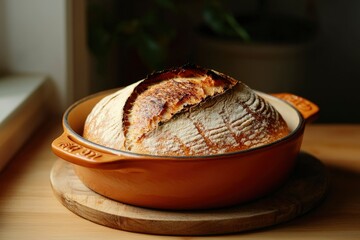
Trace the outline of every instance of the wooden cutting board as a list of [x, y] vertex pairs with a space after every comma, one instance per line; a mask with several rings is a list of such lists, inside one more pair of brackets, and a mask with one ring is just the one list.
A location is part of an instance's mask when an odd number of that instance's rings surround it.
[[283, 187], [267, 197], [245, 204], [233, 207], [212, 210], [190, 211], [169, 211], [141, 208], [125, 204], [109, 199], [94, 192], [86, 187], [76, 176], [71, 164], [59, 159], [52, 168], [50, 178], [54, 193], [64, 206], [78, 215], [93, 222], [113, 228], [135, 232], [166, 235], [204, 235], [233, 233], [275, 225], [290, 220], [307, 212], [319, 204], [324, 197], [328, 186], [328, 181], [325, 167], [319, 160], [308, 154], [301, 152], [297, 164], [291, 177]]

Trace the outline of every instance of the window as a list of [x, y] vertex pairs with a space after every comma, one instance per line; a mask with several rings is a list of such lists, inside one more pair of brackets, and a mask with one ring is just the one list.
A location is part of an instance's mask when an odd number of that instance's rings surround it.
[[50, 107], [45, 109], [52, 109], [56, 114], [60, 115], [70, 103], [88, 94], [87, 81], [87, 55], [85, 41], [85, 10], [86, 0], [73, 1], [67, 0], [50, 1], [46, 0], [0, 0], [0, 74], [0, 122], [0, 151], [2, 155], [0, 162], [0, 170], [27, 138], [43, 120], [44, 116], [44, 104], [50, 104]]

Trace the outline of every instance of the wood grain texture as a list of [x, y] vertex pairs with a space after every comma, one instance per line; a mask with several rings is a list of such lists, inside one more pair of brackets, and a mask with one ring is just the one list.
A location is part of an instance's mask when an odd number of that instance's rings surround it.
[[0, 239], [13, 240], [45, 239], [49, 240], [58, 239], [76, 240], [80, 239], [93, 240], [105, 239], [110, 240], [128, 239], [133, 240], [161, 240], [165, 239], [182, 240], [196, 240], [219, 239], [236, 240], [240, 239], [253, 240], [277, 240], [281, 239], [294, 240], [317, 240], [321, 239], [342, 240], [360, 240], [360, 192], [358, 188], [360, 184], [360, 124], [310, 124], [306, 129], [302, 149], [322, 161], [329, 173], [330, 187], [325, 200], [316, 208], [303, 215], [285, 223], [270, 227], [257, 230], [218, 236], [198, 236], [194, 237], [184, 236], [173, 237], [129, 232], [107, 227], [85, 220], [67, 209], [55, 198], [49, 182], [49, 175], [54, 163], [58, 159], [50, 150], [50, 142], [61, 133], [60, 117], [55, 121], [50, 121], [42, 127], [18, 153], [0, 174]]
[[52, 186], [55, 194], [65, 207], [82, 217], [99, 224], [118, 229], [135, 232], [172, 235], [203, 235], [233, 233], [270, 226], [290, 220], [305, 213], [317, 205], [325, 195], [328, 183], [325, 167], [315, 158], [308, 154], [301, 153], [294, 171], [287, 183], [280, 189], [272, 195], [244, 205], [228, 208], [211, 210], [191, 211], [164, 211], [142, 208], [128, 205], [108, 199], [88, 189], [77, 177], [71, 164], [61, 160], [57, 161], [53, 166], [50, 177]]

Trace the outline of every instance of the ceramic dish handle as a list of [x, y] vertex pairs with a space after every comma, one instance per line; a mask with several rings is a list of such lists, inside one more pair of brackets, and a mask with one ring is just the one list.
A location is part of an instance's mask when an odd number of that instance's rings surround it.
[[306, 121], [308, 123], [314, 120], [318, 117], [319, 109], [317, 105], [306, 99], [293, 94], [287, 93], [278, 93], [274, 94], [270, 94], [289, 103], [295, 107], [302, 115]]
[[[132, 160], [139, 159], [132, 155], [126, 155], [125, 153], [122, 155], [117, 155], [109, 152], [105, 152], [93, 149], [91, 146], [85, 145], [72, 140], [72, 137], [65, 131], [62, 135], [55, 139], [52, 143], [52, 149], [55, 154], [61, 158], [67, 161], [84, 167], [102, 169], [118, 169], [126, 167], [125, 161], [118, 161], [121, 160]], [[311, 102], [301, 97], [292, 94], [284, 93], [277, 94], [271, 94], [274, 96], [287, 102], [291, 104], [302, 114], [304, 118], [307, 122], [312, 121], [316, 117], [319, 110], [318, 106]], [[152, 155], [152, 160], [154, 157]], [[144, 157], [139, 157], [142, 159]]]
[[61, 158], [66, 160], [74, 164], [90, 168], [110, 169], [119, 168], [119, 160], [124, 159], [128, 159], [132, 158], [99, 151], [75, 142], [71, 138], [65, 131], [62, 135], [55, 139], [52, 143], [52, 149], [55, 154]]

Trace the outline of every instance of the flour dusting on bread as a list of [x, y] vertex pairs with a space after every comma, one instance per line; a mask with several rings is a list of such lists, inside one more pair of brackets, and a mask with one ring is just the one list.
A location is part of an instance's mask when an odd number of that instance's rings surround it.
[[288, 131], [287, 125], [277, 110], [243, 83], [221, 73], [196, 66], [184, 66], [152, 74], [145, 79], [108, 96], [99, 102], [87, 118], [84, 129], [84, 138], [102, 145], [120, 150], [128, 151], [145, 154], [188, 156], [218, 154], [242, 150], [258, 146], [272, 142], [287, 135]]

